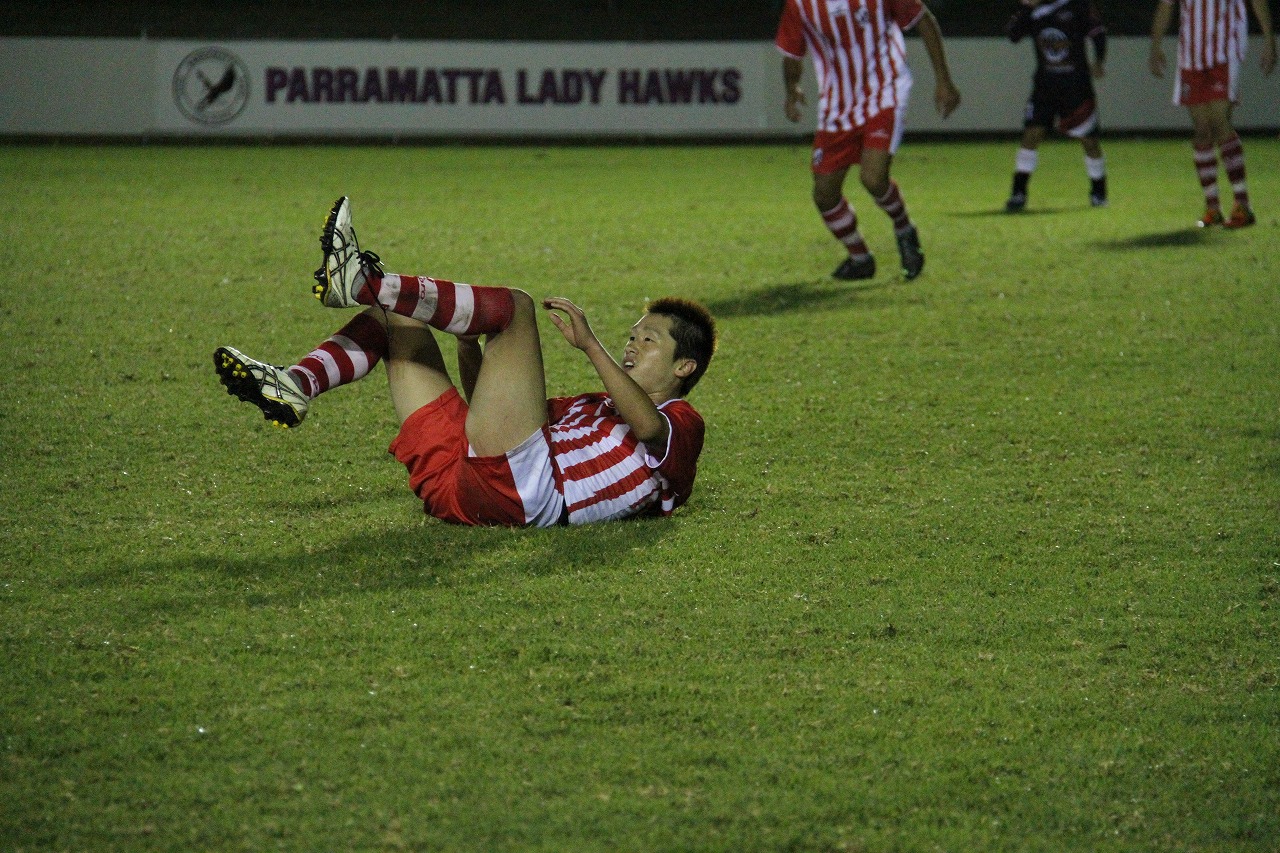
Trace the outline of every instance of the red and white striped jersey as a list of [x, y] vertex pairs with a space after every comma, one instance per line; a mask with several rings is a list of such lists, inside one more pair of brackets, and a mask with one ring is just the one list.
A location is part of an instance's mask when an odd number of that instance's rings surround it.
[[1178, 65], [1180, 69], [1197, 70], [1239, 62], [1244, 57], [1248, 34], [1245, 0], [1181, 0], [1180, 11]]
[[798, 59], [811, 52], [820, 94], [818, 129], [824, 131], [848, 131], [864, 125], [881, 111], [898, 106], [899, 85], [910, 86], [911, 76], [906, 60], [903, 31], [914, 26], [925, 13], [921, 0], [786, 0], [774, 44], [785, 55]]
[[562, 489], [571, 525], [624, 518], [640, 514], [669, 515], [689, 498], [696, 474], [696, 464], [703, 445], [705, 426], [700, 414], [684, 399], [673, 399], [657, 407], [669, 423], [668, 446], [651, 450], [640, 443], [606, 394], [595, 393], [548, 400], [548, 408], [553, 458], [563, 479]]

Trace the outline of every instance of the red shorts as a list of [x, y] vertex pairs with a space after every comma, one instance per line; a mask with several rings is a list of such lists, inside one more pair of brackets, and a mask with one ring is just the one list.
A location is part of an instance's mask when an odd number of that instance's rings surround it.
[[850, 131], [817, 131], [814, 136], [812, 170], [815, 174], [830, 174], [861, 162], [863, 149], [873, 149], [895, 153], [901, 140], [902, 130], [897, 108], [884, 109], [865, 124]]
[[455, 388], [408, 416], [388, 450], [408, 469], [411, 488], [423, 502], [426, 513], [452, 523], [487, 526], [550, 526], [560, 523], [564, 512], [563, 496], [556, 487], [556, 476], [551, 457], [549, 428], [545, 425], [514, 449], [500, 456], [473, 456], [464, 430], [469, 407]]
[[1234, 65], [1223, 64], [1200, 70], [1188, 69], [1178, 69], [1174, 103], [1183, 106], [1192, 106], [1210, 103], [1216, 101], [1237, 101], [1237, 76], [1234, 72]]

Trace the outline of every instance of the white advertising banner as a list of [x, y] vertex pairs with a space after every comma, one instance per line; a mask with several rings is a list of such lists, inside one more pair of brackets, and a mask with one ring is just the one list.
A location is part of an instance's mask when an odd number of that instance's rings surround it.
[[156, 131], [172, 134], [270, 134], [314, 136], [585, 135], [649, 134], [667, 136], [777, 133], [786, 123], [779, 109], [780, 72], [777, 53], [769, 44], [751, 43], [638, 45], [630, 44], [430, 42], [369, 42], [340, 43], [243, 42], [214, 45], [163, 41], [156, 46], [153, 103]]
[[[811, 67], [803, 74], [809, 104], [799, 125], [784, 119], [780, 55], [770, 42], [610, 43], [350, 41], [334, 42], [260, 41], [206, 42], [135, 39], [0, 39], [0, 136], [420, 139], [457, 138], [660, 138], [771, 139], [804, 137], [813, 131], [817, 98]], [[945, 122], [933, 111], [933, 76], [920, 38], [909, 38], [907, 55], [917, 78], [906, 121], [907, 132], [1019, 132], [1035, 60], [1029, 47], [994, 38], [947, 40], [946, 48], [953, 77], [964, 98], [959, 110]], [[1171, 104], [1172, 79], [1156, 80], [1147, 71], [1148, 38], [1111, 38], [1106, 77], [1096, 82], [1103, 130], [1188, 130], [1186, 111]], [[1280, 77], [1265, 78], [1258, 69], [1259, 43], [1255, 39], [1241, 75], [1242, 102], [1233, 118], [1243, 130], [1280, 128]], [[1176, 56], [1174, 39], [1168, 39], [1165, 54]]]

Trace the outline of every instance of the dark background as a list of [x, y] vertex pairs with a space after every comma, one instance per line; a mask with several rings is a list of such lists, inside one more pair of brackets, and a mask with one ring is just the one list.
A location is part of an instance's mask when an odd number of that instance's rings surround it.
[[[0, 0], [0, 36], [91, 36], [202, 39], [411, 39], [679, 41], [684, 40], [772, 40], [782, 0], [535, 0], [435, 0], [431, 2], [376, 0], [249, 0], [142, 2], [138, 0]], [[999, 36], [1016, 0], [928, 0], [947, 37]], [[1157, 0], [1099, 0], [1110, 33], [1117, 35], [1147, 35]], [[1279, 17], [1280, 0], [1270, 0], [1273, 18]]]

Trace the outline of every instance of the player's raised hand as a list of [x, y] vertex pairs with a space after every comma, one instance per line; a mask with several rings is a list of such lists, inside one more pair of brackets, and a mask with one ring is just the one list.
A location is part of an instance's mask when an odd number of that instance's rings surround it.
[[550, 319], [570, 345], [584, 352], [594, 346], [599, 348], [600, 344], [582, 310], [569, 300], [561, 297], [549, 297], [542, 300], [543, 307], [548, 310]]

